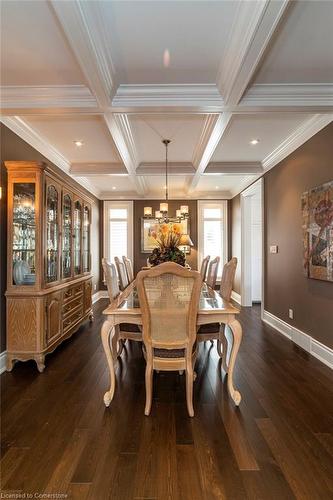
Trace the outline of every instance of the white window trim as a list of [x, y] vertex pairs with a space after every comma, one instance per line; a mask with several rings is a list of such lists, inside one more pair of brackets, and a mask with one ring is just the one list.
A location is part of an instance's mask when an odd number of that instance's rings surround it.
[[[103, 217], [104, 221], [104, 235], [103, 256], [108, 259], [110, 258], [109, 237], [109, 215], [110, 209], [127, 209], [128, 213], [128, 229], [127, 252], [127, 256], [133, 263], [133, 201], [104, 201], [104, 212]], [[120, 254], [119, 258], [123, 257]]]
[[[224, 236], [222, 244], [223, 254], [223, 260], [220, 264], [219, 273], [221, 276], [224, 264], [228, 261], [228, 221], [227, 200], [198, 200], [197, 204], [198, 214], [198, 268], [200, 271], [201, 264], [204, 257], [204, 240], [203, 242], [204, 234], [203, 228], [204, 218], [204, 208], [219, 208], [221, 209], [223, 225], [223, 234]], [[215, 258], [215, 256], [211, 255], [211, 258]]]

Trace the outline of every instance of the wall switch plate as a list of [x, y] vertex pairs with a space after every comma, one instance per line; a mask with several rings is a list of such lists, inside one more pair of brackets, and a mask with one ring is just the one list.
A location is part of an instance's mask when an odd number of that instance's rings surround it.
[[294, 319], [294, 314], [293, 309], [289, 309], [289, 310], [288, 314], [290, 319]]
[[278, 252], [278, 246], [276, 245], [271, 245], [270, 248], [270, 253], [273, 254], [277, 254]]

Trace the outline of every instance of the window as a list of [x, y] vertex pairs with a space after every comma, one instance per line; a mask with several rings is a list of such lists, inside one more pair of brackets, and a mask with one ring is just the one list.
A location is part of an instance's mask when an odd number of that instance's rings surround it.
[[204, 257], [208, 255], [213, 259], [218, 255], [220, 258], [220, 264], [218, 272], [218, 279], [221, 278], [223, 266], [227, 260], [227, 202], [223, 200], [224, 201], [198, 201], [198, 226], [199, 246], [198, 250], [199, 262], [199, 270]]
[[104, 209], [104, 224], [105, 232], [104, 255], [110, 262], [114, 262], [114, 257], [116, 256], [120, 258], [125, 255], [131, 259], [133, 254], [132, 247], [133, 242], [132, 233], [133, 229], [132, 218], [132, 202], [105, 202]]

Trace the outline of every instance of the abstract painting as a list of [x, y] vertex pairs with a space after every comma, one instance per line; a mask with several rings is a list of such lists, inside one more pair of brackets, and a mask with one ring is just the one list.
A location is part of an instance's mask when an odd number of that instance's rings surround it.
[[322, 280], [333, 282], [333, 180], [320, 186], [303, 193], [302, 198], [302, 226], [303, 232], [304, 262], [304, 270], [307, 277]]

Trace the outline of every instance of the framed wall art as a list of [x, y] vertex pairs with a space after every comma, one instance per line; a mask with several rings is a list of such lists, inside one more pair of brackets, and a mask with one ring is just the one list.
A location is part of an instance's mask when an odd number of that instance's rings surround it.
[[333, 282], [333, 180], [320, 186], [303, 193], [302, 198], [302, 218], [303, 240], [303, 249], [304, 255], [303, 262], [305, 275], [310, 278]]

